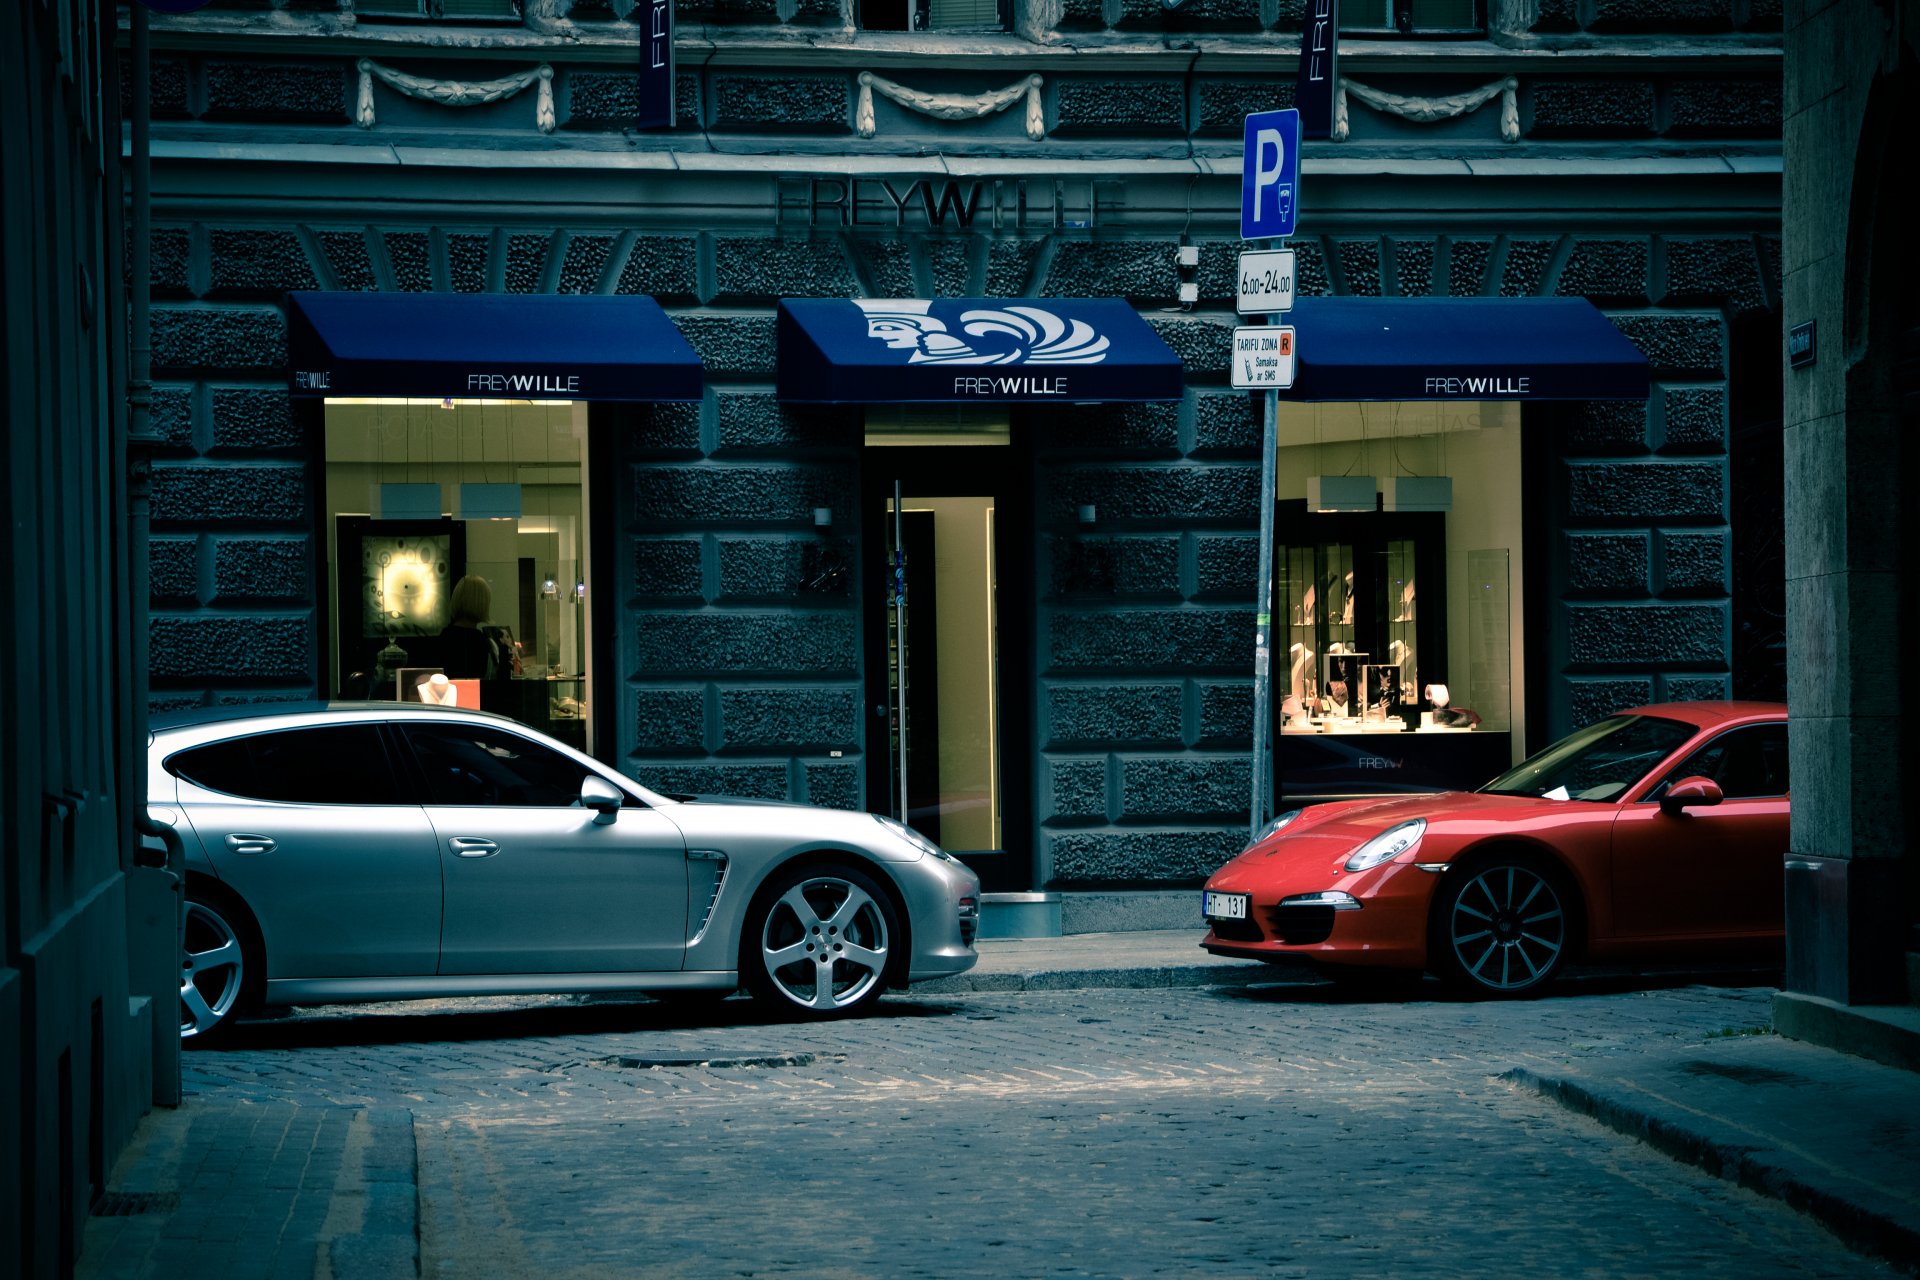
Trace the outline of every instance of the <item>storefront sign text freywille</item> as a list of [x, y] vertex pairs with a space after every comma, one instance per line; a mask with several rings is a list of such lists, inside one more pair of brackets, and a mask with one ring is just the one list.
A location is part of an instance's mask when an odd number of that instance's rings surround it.
[[912, 229], [939, 232], [1083, 229], [1095, 226], [1100, 210], [1119, 207], [1123, 185], [1115, 181], [1051, 179], [971, 179], [851, 177], [791, 177], [778, 179], [776, 190], [776, 224], [847, 230]]

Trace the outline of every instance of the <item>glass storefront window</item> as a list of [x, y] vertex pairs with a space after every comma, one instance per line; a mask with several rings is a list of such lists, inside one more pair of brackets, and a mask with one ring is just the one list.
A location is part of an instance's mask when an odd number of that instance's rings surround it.
[[1521, 514], [1518, 407], [1506, 403], [1281, 404], [1277, 477], [1276, 640], [1287, 656], [1276, 692], [1282, 794], [1291, 800], [1477, 785], [1514, 762], [1522, 734], [1512, 693], [1523, 662], [1516, 628]]
[[335, 608], [328, 642], [335, 697], [436, 700], [503, 713], [585, 750], [591, 750], [591, 628], [585, 472], [587, 404], [578, 402], [331, 399], [326, 402], [326, 498], [329, 517], [329, 571]]

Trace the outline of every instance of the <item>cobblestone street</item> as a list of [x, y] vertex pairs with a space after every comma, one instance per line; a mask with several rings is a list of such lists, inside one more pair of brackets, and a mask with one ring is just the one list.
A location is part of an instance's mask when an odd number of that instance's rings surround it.
[[[1509, 1068], [1748, 1032], [1769, 1020], [1765, 991], [1694, 986], [1636, 991], [1600, 981], [1539, 1002], [1484, 1004], [1357, 998], [1321, 985], [894, 997], [869, 1019], [810, 1027], [764, 1023], [740, 1000], [692, 1011], [651, 1004], [505, 1001], [332, 1010], [246, 1029], [235, 1048], [188, 1055], [188, 1106], [153, 1119], [119, 1171], [134, 1192], [141, 1172], [182, 1192], [177, 1208], [93, 1221], [86, 1275], [411, 1275], [435, 1276], [796, 1275], [1861, 1275], [1880, 1271], [1791, 1210], [1685, 1167], [1499, 1079]], [[231, 1136], [196, 1168], [179, 1164], [189, 1125], [222, 1126]]]

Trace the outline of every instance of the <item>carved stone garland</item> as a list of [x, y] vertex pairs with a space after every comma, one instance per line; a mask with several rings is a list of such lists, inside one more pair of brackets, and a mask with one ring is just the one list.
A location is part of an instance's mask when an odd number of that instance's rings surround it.
[[367, 59], [357, 61], [359, 76], [356, 121], [362, 128], [371, 128], [375, 122], [373, 79], [377, 78], [408, 97], [454, 107], [485, 105], [512, 97], [533, 84], [538, 84], [535, 118], [536, 124], [542, 133], [553, 133], [557, 123], [552, 90], [553, 69], [545, 63], [534, 69], [491, 80], [471, 83], [414, 76], [388, 68]]
[[920, 113], [944, 120], [978, 119], [1004, 110], [1024, 97], [1026, 105], [1025, 130], [1029, 138], [1038, 141], [1046, 136], [1046, 128], [1040, 88], [1044, 79], [1037, 73], [1004, 88], [977, 95], [927, 93], [910, 89], [869, 72], [863, 72], [858, 76], [859, 90], [855, 124], [861, 137], [870, 138], [877, 132], [872, 95], [876, 90], [890, 100]]
[[1419, 123], [1429, 123], [1470, 113], [1498, 95], [1502, 98], [1500, 128], [1503, 141], [1518, 142], [1520, 135], [1517, 104], [1517, 79], [1510, 77], [1464, 93], [1440, 97], [1411, 97], [1386, 92], [1340, 77], [1337, 83], [1332, 134], [1334, 141], [1345, 141], [1349, 134], [1348, 96], [1352, 96], [1374, 109]]

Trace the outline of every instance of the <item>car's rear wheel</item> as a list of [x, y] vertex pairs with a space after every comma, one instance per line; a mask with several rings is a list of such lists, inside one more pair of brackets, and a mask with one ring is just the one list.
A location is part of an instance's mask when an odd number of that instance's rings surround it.
[[256, 981], [260, 976], [258, 948], [250, 922], [241, 911], [212, 894], [189, 887], [184, 926], [180, 986], [181, 1039], [203, 1045], [222, 1037], [240, 1014], [247, 1012], [254, 1001]]
[[846, 1015], [871, 1007], [884, 990], [891, 948], [900, 932], [888, 894], [869, 875], [848, 866], [805, 868], [776, 878], [757, 896], [757, 909], [750, 920], [742, 966], [750, 991], [766, 1005], [787, 1013], [812, 1018]]
[[1572, 894], [1559, 874], [1529, 859], [1508, 856], [1450, 871], [1436, 904], [1432, 948], [1435, 969], [1452, 987], [1474, 995], [1500, 997], [1536, 995], [1560, 972], [1568, 957], [1572, 937]]

